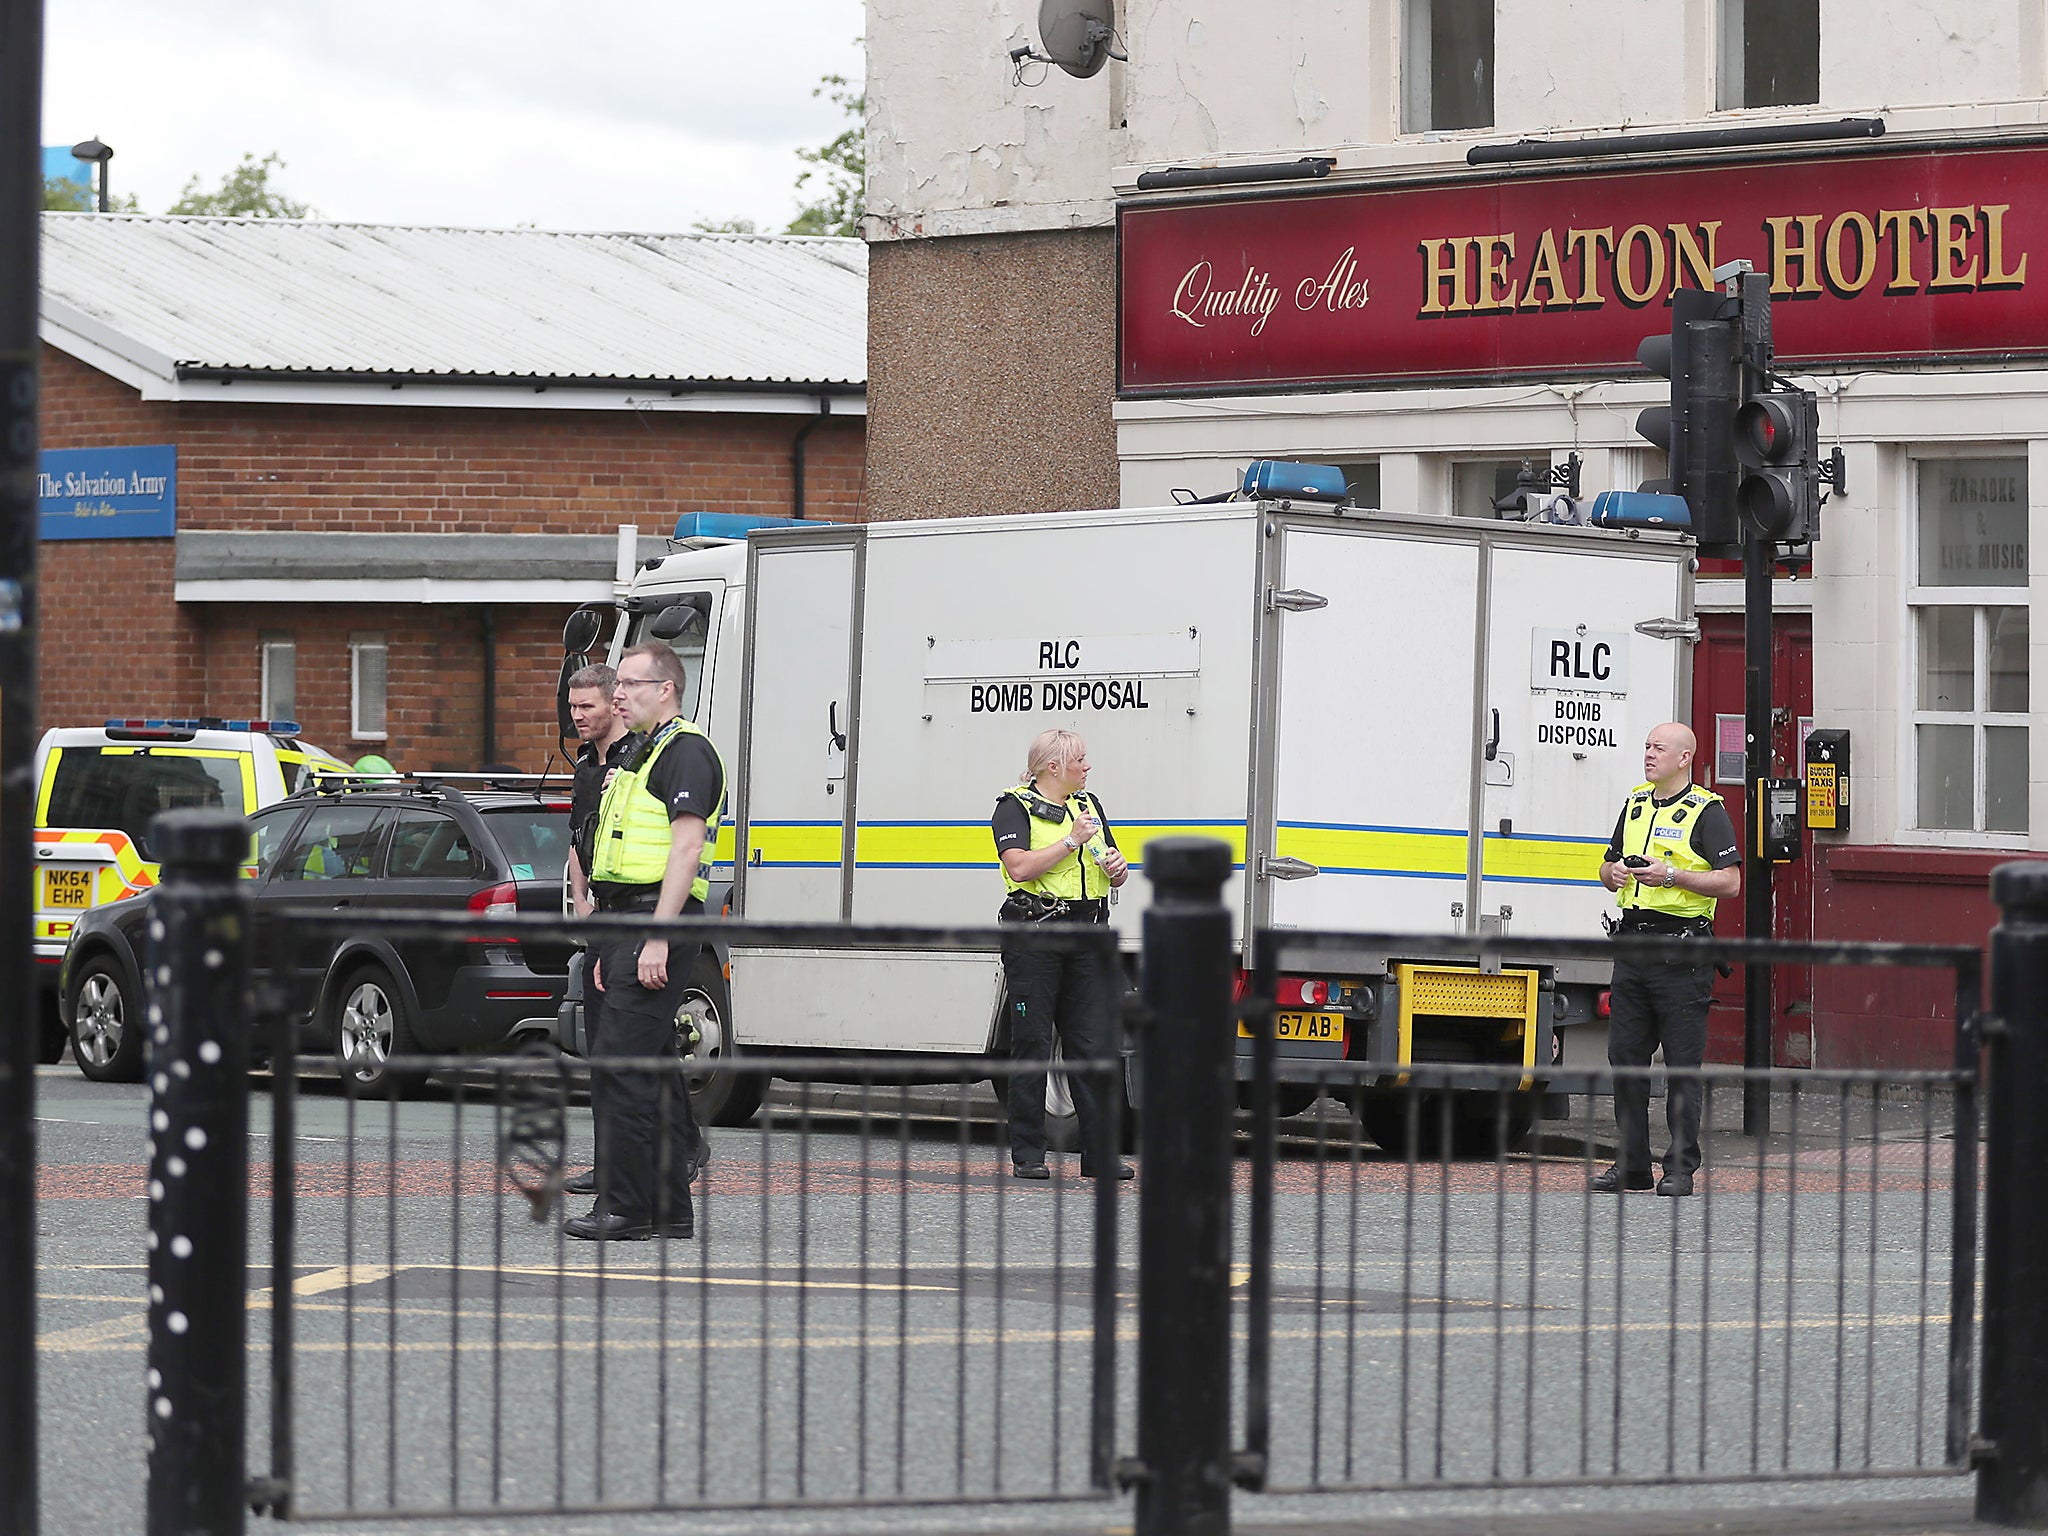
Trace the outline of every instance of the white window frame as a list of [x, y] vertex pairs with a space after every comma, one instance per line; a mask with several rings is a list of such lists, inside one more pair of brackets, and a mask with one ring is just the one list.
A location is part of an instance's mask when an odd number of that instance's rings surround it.
[[[2030, 607], [2031, 582], [2013, 586], [1924, 586], [1918, 582], [1921, 505], [1919, 492], [1922, 464], [1944, 460], [2010, 458], [2028, 464], [2031, 496], [2031, 462], [2026, 443], [1958, 444], [1908, 450], [1902, 459], [1899, 505], [1909, 512], [1899, 519], [1899, 559], [1902, 623], [1898, 688], [1898, 779], [1900, 790], [1895, 837], [1901, 845], [2020, 850], [2030, 847], [2030, 829], [1990, 831], [1919, 827], [1919, 725], [1973, 725], [1973, 823], [1981, 824], [1985, 815], [1984, 728], [2004, 726], [2031, 727], [2031, 713], [1992, 712], [1984, 708], [1989, 689], [1987, 607]], [[1973, 709], [1967, 712], [1924, 710], [1919, 703], [1921, 660], [1920, 609], [1936, 607], [1959, 607], [1973, 609]], [[2029, 736], [2030, 779], [2034, 744]]]
[[[1754, 107], [1745, 105], [1742, 100], [1728, 101], [1728, 95], [1747, 96], [1745, 58], [1745, 0], [1719, 0], [1716, 6], [1715, 73], [1713, 96], [1716, 112], [1778, 112], [1799, 110], [1801, 106], [1818, 106], [1820, 102]], [[1827, 9], [1823, 4], [1819, 21], [1825, 27]], [[1731, 84], [1738, 88], [1731, 93]]]
[[[259, 696], [257, 718], [269, 720], [282, 719], [296, 721], [296, 645], [294, 636], [280, 634], [270, 634], [259, 637]], [[293, 675], [293, 689], [292, 708], [283, 711], [274, 709], [272, 692], [274, 656], [281, 652], [290, 656]]]
[[1499, 60], [1499, 39], [1497, 5], [1493, 54], [1488, 63], [1490, 94], [1487, 124], [1442, 129], [1435, 125], [1436, 110], [1433, 95], [1433, 0], [1400, 0], [1401, 68], [1400, 100], [1397, 105], [1399, 134], [1410, 137], [1455, 134], [1475, 134], [1497, 132], [1500, 115], [1498, 78]]
[[[389, 672], [389, 643], [383, 634], [365, 634], [350, 637], [350, 736], [352, 740], [388, 740]], [[365, 655], [375, 652], [381, 658], [383, 675], [383, 698], [374, 723], [366, 720], [364, 692], [362, 685], [362, 668]]]

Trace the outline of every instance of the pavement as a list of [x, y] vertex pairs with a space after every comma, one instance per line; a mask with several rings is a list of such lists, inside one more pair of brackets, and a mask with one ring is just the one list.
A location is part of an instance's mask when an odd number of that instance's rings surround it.
[[[302, 1100], [294, 1303], [300, 1343], [295, 1419], [303, 1509], [339, 1533], [858, 1533], [1125, 1533], [1135, 1521], [1130, 1497], [1043, 1502], [1047, 1488], [1085, 1496], [1094, 1192], [1063, 1158], [1049, 1188], [1007, 1180], [983, 1110], [961, 1129], [951, 1089], [862, 1135], [815, 1095], [808, 1127], [793, 1122], [787, 1092], [758, 1127], [717, 1134], [697, 1242], [589, 1249], [564, 1242], [497, 1182], [492, 1114], [438, 1094], [391, 1115], [311, 1085]], [[1918, 1106], [1882, 1103], [1831, 1116], [1809, 1105], [1801, 1144], [1718, 1138], [1716, 1194], [1689, 1202], [1585, 1197], [1582, 1174], [1612, 1134], [1599, 1112], [1547, 1130], [1536, 1157], [1411, 1171], [1358, 1141], [1334, 1105], [1285, 1125], [1276, 1214], [1275, 1472], [1291, 1485], [1373, 1484], [1380, 1490], [1237, 1496], [1239, 1531], [1395, 1533], [1399, 1536], [1960, 1531], [1969, 1524], [1968, 1481], [1953, 1476], [1655, 1486], [1661, 1475], [1692, 1470], [1938, 1467], [1946, 1235], [1926, 1184], [1947, 1157]], [[143, 1478], [143, 1089], [87, 1084], [66, 1066], [39, 1071], [42, 1467], [45, 1534], [139, 1529]], [[266, 1095], [252, 1098], [251, 1466], [266, 1460], [269, 1316]], [[1131, 1447], [1135, 1202], [1122, 1200], [1116, 1234], [1117, 1445]], [[1626, 1486], [1431, 1487], [1574, 1469], [1643, 1480]], [[557, 1503], [745, 1506], [513, 1516], [490, 1508]], [[884, 1494], [899, 1477], [916, 1503], [860, 1507], [793, 1504]], [[588, 1146], [587, 1114], [570, 1112], [571, 1155]], [[423, 1511], [398, 1522], [376, 1516], [387, 1500]]]

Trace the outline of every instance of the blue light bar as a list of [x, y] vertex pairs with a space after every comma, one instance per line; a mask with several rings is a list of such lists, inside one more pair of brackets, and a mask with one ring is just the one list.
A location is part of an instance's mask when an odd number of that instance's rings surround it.
[[781, 516], [694, 512], [680, 514], [672, 537], [677, 540], [692, 538], [743, 540], [751, 529], [797, 526], [807, 521]]
[[174, 731], [223, 730], [270, 734], [282, 736], [296, 736], [301, 728], [297, 722], [284, 720], [228, 720], [213, 718], [158, 719], [114, 718], [106, 720], [105, 728], [109, 730], [159, 730]]

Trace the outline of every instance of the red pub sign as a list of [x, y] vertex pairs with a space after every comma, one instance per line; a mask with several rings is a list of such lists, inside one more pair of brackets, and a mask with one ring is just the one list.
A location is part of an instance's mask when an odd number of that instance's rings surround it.
[[1334, 387], [1631, 372], [1643, 336], [1668, 329], [1668, 297], [1677, 286], [1708, 287], [1715, 265], [1744, 258], [1772, 279], [1777, 354], [1787, 366], [2048, 355], [2048, 184], [2048, 146], [1842, 155], [1726, 166], [1544, 175], [1172, 205], [1126, 205], [1119, 213], [1119, 388], [1126, 394]]

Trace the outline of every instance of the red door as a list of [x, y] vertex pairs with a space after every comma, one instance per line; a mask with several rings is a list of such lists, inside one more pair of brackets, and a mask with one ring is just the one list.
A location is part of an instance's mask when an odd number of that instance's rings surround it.
[[[1755, 835], [1743, 782], [1741, 722], [1744, 712], [1743, 614], [1701, 614], [1702, 638], [1694, 654], [1693, 727], [1701, 743], [1695, 777], [1723, 797], [1747, 853]], [[1804, 773], [1799, 721], [1812, 715], [1812, 631], [1810, 614], [1777, 614], [1774, 626], [1772, 776], [1799, 777]], [[1812, 1061], [1812, 979], [1809, 967], [1778, 967], [1773, 977], [1772, 1064], [1803, 1067]], [[1812, 869], [1810, 840], [1803, 840], [1799, 861], [1774, 867], [1774, 938], [1804, 941], [1812, 936]], [[1719, 980], [1709, 1021], [1708, 1060], [1740, 1064], [1742, 1057], [1744, 1014], [1742, 971]], [[1715, 923], [1718, 936], [1739, 937], [1743, 931], [1743, 900], [1721, 902]], [[1733, 755], [1721, 754], [1717, 720], [1732, 717], [1736, 727], [1726, 742]]]

